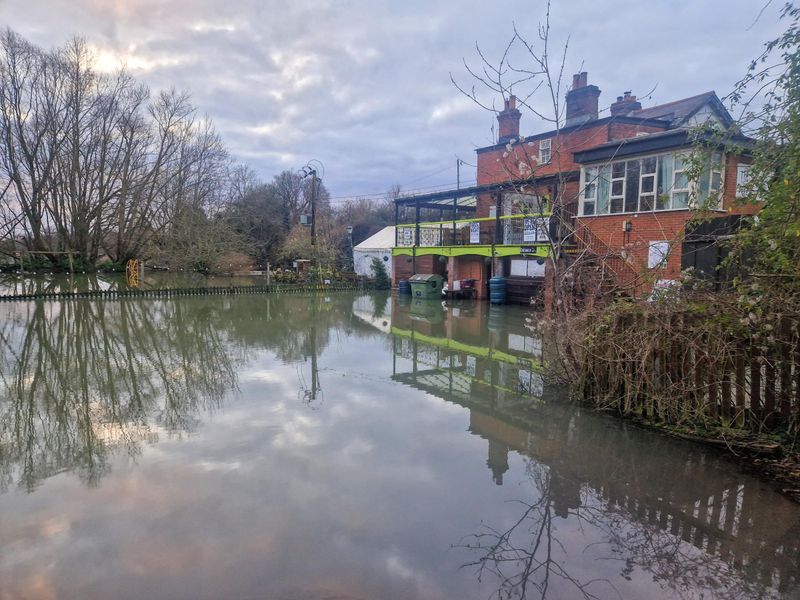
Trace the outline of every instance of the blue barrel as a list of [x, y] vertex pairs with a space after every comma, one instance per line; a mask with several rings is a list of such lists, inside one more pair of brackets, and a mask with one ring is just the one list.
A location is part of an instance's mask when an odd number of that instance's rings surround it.
[[400, 280], [398, 284], [398, 294], [402, 296], [402, 295], [406, 295], [411, 296], [412, 292], [410, 282], [407, 280]]
[[489, 305], [487, 324], [489, 329], [495, 332], [500, 332], [506, 329], [506, 312], [504, 307]]
[[489, 281], [489, 295], [491, 304], [504, 304], [506, 301], [506, 279], [502, 276], [494, 276]]

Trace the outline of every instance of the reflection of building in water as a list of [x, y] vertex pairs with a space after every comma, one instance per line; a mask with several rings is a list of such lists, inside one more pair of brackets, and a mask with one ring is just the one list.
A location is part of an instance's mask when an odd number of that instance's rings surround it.
[[564, 518], [582, 507], [587, 495], [598, 498], [603, 512], [621, 516], [622, 520], [666, 539], [685, 542], [743, 572], [748, 580], [785, 591], [795, 587], [800, 564], [800, 525], [792, 520], [792, 504], [756, 482], [725, 467], [722, 459], [694, 447], [582, 411], [576, 407], [542, 401], [544, 388], [540, 374], [541, 342], [526, 326], [507, 324], [500, 315], [491, 315], [484, 304], [454, 312], [451, 308], [439, 323], [414, 319], [406, 307], [394, 307], [392, 318], [393, 350], [393, 379], [470, 409], [470, 432], [488, 441], [486, 463], [496, 484], [501, 485], [509, 467], [509, 452], [515, 452], [547, 467], [549, 475], [549, 500], [555, 514]]
[[[493, 314], [490, 308], [483, 304], [466, 305], [462, 307], [450, 307], [447, 312], [438, 302], [431, 302], [421, 307], [393, 306], [391, 331], [393, 335], [394, 379], [456, 402], [481, 399], [489, 404], [526, 401], [523, 396], [541, 397], [543, 388], [541, 343], [536, 334], [522, 326], [511, 327], [500, 314]], [[410, 361], [408, 373], [398, 369], [398, 359]]]

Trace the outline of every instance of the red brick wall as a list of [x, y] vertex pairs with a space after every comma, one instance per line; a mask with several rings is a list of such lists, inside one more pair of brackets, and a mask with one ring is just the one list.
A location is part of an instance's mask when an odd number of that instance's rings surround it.
[[539, 140], [526, 141], [522, 144], [513, 144], [510, 149], [503, 147], [478, 153], [477, 176], [478, 185], [502, 182], [531, 175], [525, 168], [520, 171], [520, 163], [530, 168], [536, 177], [551, 175], [566, 171], [579, 170], [581, 166], [574, 162], [573, 156], [575, 152], [589, 148], [614, 140], [635, 137], [637, 133], [663, 131], [662, 127], [650, 125], [629, 124], [612, 121], [595, 124], [588, 123], [583, 127], [573, 130], [551, 140], [551, 162], [542, 165], [538, 165], [539, 149]]
[[[595, 237], [608, 247], [616, 251], [622, 251], [631, 265], [637, 272], [647, 272], [649, 243], [653, 241], [667, 241], [673, 243], [668, 256], [666, 267], [657, 273], [660, 279], [677, 279], [680, 273], [680, 243], [677, 239], [684, 229], [686, 223], [692, 216], [692, 212], [684, 210], [661, 212], [618, 215], [614, 215], [577, 218], [578, 227], [585, 225]], [[622, 232], [622, 223], [627, 220], [632, 221], [631, 232]], [[595, 249], [602, 254], [602, 247]]]
[[[686, 222], [695, 215], [691, 210], [678, 211], [652, 212], [633, 214], [597, 216], [577, 218], [577, 226], [586, 225], [593, 235], [611, 249], [623, 252], [635, 270], [642, 273], [647, 271], [649, 243], [653, 241], [667, 241], [673, 243], [665, 268], [657, 273], [660, 279], [676, 279], [680, 276], [681, 254], [680, 238], [684, 231]], [[756, 214], [760, 207], [756, 205], [743, 205], [735, 203], [737, 165], [745, 163], [747, 159], [737, 155], [729, 155], [726, 159], [723, 187], [722, 205], [725, 212], [735, 214]], [[627, 220], [632, 222], [631, 232], [622, 232], [622, 223]], [[720, 212], [718, 216], [724, 216], [724, 212]]]
[[736, 201], [736, 193], [737, 167], [741, 164], [750, 164], [750, 159], [739, 155], [731, 154], [727, 156], [724, 177], [723, 208], [730, 213], [737, 214], [753, 215], [758, 213], [761, 207], [759, 204], [741, 204]]
[[581, 168], [573, 161], [573, 152], [608, 142], [608, 131], [607, 124], [595, 125], [588, 124], [584, 127], [551, 140], [551, 159], [548, 164], [538, 165], [539, 149], [539, 140], [512, 145], [510, 151], [505, 147], [478, 153], [477, 174], [478, 185], [502, 182], [528, 176], [532, 173], [523, 168], [520, 172], [520, 162], [524, 167], [529, 167], [535, 176], [553, 175], [563, 171], [575, 170]]
[[432, 255], [420, 256], [416, 258], [416, 271], [414, 271], [414, 262], [409, 260], [411, 256], [395, 256], [392, 258], [393, 262], [393, 285], [397, 285], [400, 280], [407, 279], [417, 273], [430, 274], [428, 273], [441, 274], [444, 278], [447, 268], [446, 262], [438, 261], [439, 257]]

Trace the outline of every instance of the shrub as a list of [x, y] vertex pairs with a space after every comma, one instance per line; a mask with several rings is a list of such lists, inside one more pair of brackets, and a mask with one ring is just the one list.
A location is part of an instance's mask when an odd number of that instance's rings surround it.
[[391, 283], [385, 267], [382, 261], [377, 258], [373, 258], [372, 261], [371, 268], [374, 278], [374, 284], [377, 289], [388, 289], [391, 287]]

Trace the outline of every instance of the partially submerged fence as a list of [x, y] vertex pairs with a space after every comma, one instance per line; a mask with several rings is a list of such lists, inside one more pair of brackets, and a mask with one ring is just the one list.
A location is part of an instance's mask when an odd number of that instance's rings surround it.
[[752, 314], [724, 314], [724, 308], [713, 314], [638, 307], [634, 305], [630, 310], [613, 313], [576, 351], [582, 365], [582, 394], [597, 406], [616, 410], [623, 414], [668, 424], [735, 426], [756, 431], [781, 427], [796, 427], [800, 410], [800, 315], [778, 314], [758, 317]]
[[278, 284], [262, 286], [227, 286], [184, 288], [136, 288], [75, 291], [65, 292], [38, 292], [26, 294], [18, 294], [0, 295], [0, 301], [29, 301], [40, 300], [59, 301], [84, 298], [113, 300], [128, 298], [160, 298], [186, 296], [230, 295], [257, 294], [291, 294], [311, 292], [356, 291], [371, 289], [370, 285], [347, 283], [332, 283], [330, 284]]

